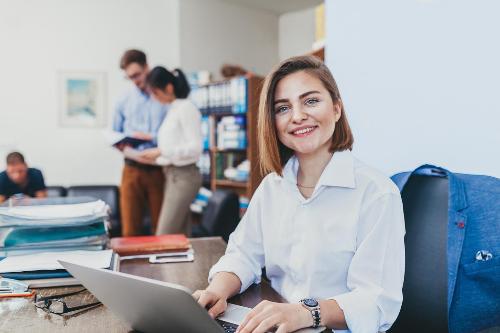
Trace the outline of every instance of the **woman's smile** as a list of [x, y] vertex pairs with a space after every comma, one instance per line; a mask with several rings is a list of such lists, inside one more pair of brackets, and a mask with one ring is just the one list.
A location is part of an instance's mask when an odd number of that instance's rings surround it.
[[306, 137], [312, 134], [318, 126], [316, 125], [309, 126], [311, 125], [307, 126], [304, 126], [298, 127], [289, 132], [291, 134], [296, 137], [303, 138], [301, 137]]

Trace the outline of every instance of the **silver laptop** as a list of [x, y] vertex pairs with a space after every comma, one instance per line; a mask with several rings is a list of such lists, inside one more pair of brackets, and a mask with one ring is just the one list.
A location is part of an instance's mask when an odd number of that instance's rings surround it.
[[[206, 311], [193, 298], [190, 290], [182, 286], [123, 273], [100, 269], [96, 269], [67, 262], [59, 261], [62, 266], [118, 317], [130, 325], [132, 329], [147, 333], [171, 331], [175, 332], [214, 333], [234, 332], [239, 324], [251, 309], [233, 304], [229, 304], [224, 314], [215, 320], [210, 317]], [[322, 329], [307, 328], [297, 332], [321, 332]]]

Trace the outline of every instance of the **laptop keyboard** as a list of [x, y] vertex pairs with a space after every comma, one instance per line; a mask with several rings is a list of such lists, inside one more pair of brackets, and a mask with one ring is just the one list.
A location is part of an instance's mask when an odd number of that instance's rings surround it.
[[231, 323], [217, 319], [215, 320], [222, 326], [226, 333], [235, 333], [238, 326], [239, 325]]

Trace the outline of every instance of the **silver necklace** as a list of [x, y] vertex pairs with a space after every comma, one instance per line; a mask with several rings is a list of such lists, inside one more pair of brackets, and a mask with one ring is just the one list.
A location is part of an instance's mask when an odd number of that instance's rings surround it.
[[302, 188], [314, 189], [316, 187], [314, 186], [307, 186], [301, 185], [298, 183], [296, 183], [296, 185]]

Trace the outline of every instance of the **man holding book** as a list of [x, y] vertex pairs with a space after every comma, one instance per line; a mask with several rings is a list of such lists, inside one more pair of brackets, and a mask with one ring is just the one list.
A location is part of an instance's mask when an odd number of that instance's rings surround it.
[[[115, 111], [113, 121], [113, 130], [129, 137], [145, 140], [146, 142], [133, 147], [139, 151], [157, 146], [156, 135], [166, 113], [166, 107], [152, 99], [146, 87], [146, 79], [149, 69], [145, 53], [139, 50], [130, 49], [126, 51], [121, 58], [120, 65], [126, 76], [134, 84], [132, 88], [126, 92], [118, 102]], [[126, 236], [141, 235], [143, 217], [146, 205], [149, 205], [153, 230], [155, 231], [163, 199], [164, 178], [161, 167], [144, 163], [140, 160], [131, 158], [124, 155], [124, 165], [120, 189], [120, 204], [122, 227], [122, 234]], [[117, 148], [123, 151], [126, 146], [118, 144]]]

